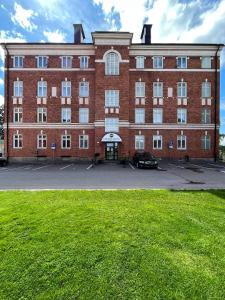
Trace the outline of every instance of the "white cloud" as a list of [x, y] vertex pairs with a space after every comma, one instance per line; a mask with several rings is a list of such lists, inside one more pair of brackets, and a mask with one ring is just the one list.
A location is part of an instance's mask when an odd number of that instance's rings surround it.
[[0, 105], [4, 104], [4, 96], [0, 94]]
[[29, 9], [25, 9], [19, 4], [15, 2], [14, 6], [15, 14], [13, 15], [11, 15], [11, 20], [12, 20], [14, 24], [18, 24], [24, 29], [31, 32], [35, 29], [37, 29], [37, 25], [36, 25], [30, 20], [33, 18], [38, 15], [33, 10]]
[[[26, 42], [26, 40], [23, 36], [23, 35], [14, 31], [10, 32], [11, 31], [7, 31], [1, 30], [0, 33], [0, 43], [7, 43], [14, 42], [19, 43]], [[2, 47], [0, 47], [0, 60], [4, 61], [4, 51]]]
[[46, 38], [47, 38], [48, 42], [65, 42], [65, 34], [61, 32], [58, 30], [54, 31], [44, 31], [43, 33]]
[[4, 81], [1, 77], [0, 79], [0, 85], [3, 85], [4, 83]]

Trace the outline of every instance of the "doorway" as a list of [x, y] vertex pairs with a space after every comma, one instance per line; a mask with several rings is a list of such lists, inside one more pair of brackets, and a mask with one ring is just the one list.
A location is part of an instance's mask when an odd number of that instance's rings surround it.
[[118, 143], [114, 142], [107, 142], [105, 145], [105, 159], [108, 160], [118, 160]]

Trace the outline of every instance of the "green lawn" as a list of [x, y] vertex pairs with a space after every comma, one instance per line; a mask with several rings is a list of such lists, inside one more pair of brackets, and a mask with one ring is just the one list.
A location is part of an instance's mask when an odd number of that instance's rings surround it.
[[98, 299], [180, 299], [212, 299], [216, 300], [225, 299], [225, 191], [163, 191], [61, 191], [39, 192], [0, 192], [0, 299], [33, 299]]

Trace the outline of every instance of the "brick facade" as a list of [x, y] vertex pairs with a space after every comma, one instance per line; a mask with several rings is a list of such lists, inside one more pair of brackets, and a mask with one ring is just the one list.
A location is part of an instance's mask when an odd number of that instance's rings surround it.
[[[61, 158], [92, 159], [97, 152], [101, 158], [105, 159], [107, 143], [101, 141], [105, 134], [105, 118], [119, 118], [119, 128], [117, 133], [123, 142], [118, 142], [118, 158], [131, 157], [135, 151], [135, 136], [144, 136], [144, 150], [150, 152], [158, 157], [181, 158], [188, 154], [191, 158], [213, 158], [218, 154], [219, 132], [219, 87], [220, 75], [219, 68], [221, 45], [187, 44], [132, 44], [132, 34], [124, 32], [94, 32], [93, 37], [93, 44], [78, 43], [56, 44], [4, 44], [6, 59], [5, 109], [6, 113], [5, 122], [5, 147], [9, 159], [35, 159], [39, 157], [45, 157], [51, 159]], [[106, 53], [116, 53], [119, 63], [119, 75], [105, 75]], [[105, 107], [105, 90], [119, 90], [119, 107]], [[37, 84], [40, 80], [47, 82], [47, 95], [43, 97], [37, 97]], [[47, 121], [43, 123], [37, 123], [37, 107], [47, 108]], [[89, 118], [88, 123], [83, 124], [79, 122], [79, 108], [89, 108]], [[71, 108], [71, 121], [67, 123], [61, 123], [61, 111], [63, 107]], [[85, 97], [79, 97], [79, 82], [89, 82], [89, 95]], [[135, 82], [145, 82], [145, 95], [139, 99], [135, 93]], [[163, 97], [153, 97], [153, 82], [163, 83]], [[153, 112], [154, 108], [163, 108], [163, 116], [162, 123], [153, 123]], [[187, 121], [180, 125], [177, 121], [177, 111], [180, 107], [187, 110]], [[143, 108], [145, 112], [144, 123], [135, 123], [135, 108]], [[71, 95], [67, 97], [62, 97], [62, 81], [71, 81]], [[178, 82], [187, 83], [187, 97], [178, 97], [177, 92]], [[72, 56], [72, 63], [71, 68], [65, 69], [61, 68], [61, 56]], [[13, 86], [16, 81], [23, 81], [23, 95], [16, 97], [14, 93]], [[47, 136], [47, 147], [43, 149], [37, 149], [37, 138], [39, 134]], [[79, 135], [89, 135], [88, 149], [79, 149]], [[48, 63], [47, 68], [37, 68], [37, 56], [48, 56]], [[70, 149], [62, 149], [61, 135], [71, 135], [71, 142]], [[153, 69], [153, 60], [154, 56], [161, 56], [163, 60], [163, 69]], [[204, 82], [211, 83], [210, 95], [206, 97], [202, 96], [201, 87]], [[186, 149], [177, 149], [177, 139], [179, 135], [186, 136]], [[187, 57], [187, 68], [177, 69], [177, 57]], [[154, 149], [153, 136], [162, 136], [162, 149]], [[15, 122], [14, 108], [22, 107], [22, 122]], [[208, 108], [210, 115], [210, 122], [202, 123], [202, 108]], [[22, 135], [22, 147], [17, 149], [13, 143], [13, 135]], [[88, 69], [80, 69], [80, 56], [88, 56]], [[14, 56], [23, 56], [23, 66], [16, 68], [13, 64]], [[210, 56], [211, 64], [210, 68], [202, 69], [201, 59]], [[144, 68], [136, 69], [136, 56], [144, 56]], [[205, 136], [209, 137], [208, 149], [202, 149], [202, 139]], [[56, 88], [56, 95], [53, 95], [52, 87]], [[50, 148], [55, 143], [56, 149]], [[169, 95], [171, 87], [173, 94]]]

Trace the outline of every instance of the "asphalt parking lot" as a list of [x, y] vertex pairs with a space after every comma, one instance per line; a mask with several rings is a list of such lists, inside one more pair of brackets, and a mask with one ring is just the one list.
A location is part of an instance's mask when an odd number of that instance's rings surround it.
[[52, 164], [48, 163], [32, 164], [12, 164], [5, 167], [0, 167], [0, 190], [13, 189], [118, 189], [152, 189], [156, 188], [181, 189], [225, 189], [225, 163], [208, 161], [198, 161], [194, 160], [188, 163], [181, 161], [160, 161], [158, 170], [138, 169], [130, 164], [126, 166], [114, 163], [106, 163], [93, 166], [89, 163], [72, 163]]

